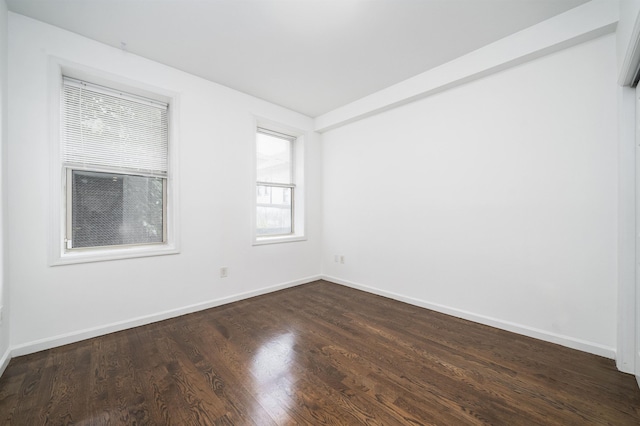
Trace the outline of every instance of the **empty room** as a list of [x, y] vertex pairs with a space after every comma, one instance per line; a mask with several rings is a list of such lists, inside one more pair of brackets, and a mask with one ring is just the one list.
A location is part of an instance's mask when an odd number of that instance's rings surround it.
[[290, 425], [467, 425], [640, 425], [640, 173], [640, 118], [640, 0], [0, 0], [0, 425]]

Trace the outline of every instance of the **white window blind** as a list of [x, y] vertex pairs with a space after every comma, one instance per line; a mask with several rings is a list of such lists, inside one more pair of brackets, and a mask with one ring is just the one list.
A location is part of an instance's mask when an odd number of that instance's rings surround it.
[[62, 160], [65, 165], [76, 169], [102, 169], [162, 177], [166, 177], [168, 170], [168, 104], [124, 93], [66, 77], [64, 77], [62, 99]]

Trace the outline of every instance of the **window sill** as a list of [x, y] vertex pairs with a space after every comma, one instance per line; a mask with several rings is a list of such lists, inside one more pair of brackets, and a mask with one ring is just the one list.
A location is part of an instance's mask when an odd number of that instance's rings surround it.
[[54, 266], [83, 263], [107, 261], [123, 259], [146, 257], [165, 255], [177, 254], [181, 251], [174, 245], [160, 245], [152, 247], [146, 246], [140, 246], [98, 249], [92, 250], [92, 249], [73, 251], [68, 251], [55, 258], [50, 262], [50, 266]]
[[262, 237], [258, 237], [254, 240], [253, 245], [255, 246], [273, 244], [293, 242], [301, 241], [305, 241], [308, 239], [304, 236], [294, 235], [287, 235], [285, 236]]

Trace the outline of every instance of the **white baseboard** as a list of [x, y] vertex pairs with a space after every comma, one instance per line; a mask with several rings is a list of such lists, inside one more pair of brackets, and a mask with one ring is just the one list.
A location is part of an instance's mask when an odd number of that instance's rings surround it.
[[323, 275], [322, 279], [338, 284], [407, 303], [416, 306], [421, 307], [467, 320], [501, 329], [545, 341], [612, 359], [615, 359], [616, 352], [615, 348], [606, 346], [591, 342], [531, 327], [454, 308], [406, 296], [357, 283], [330, 276]]
[[215, 307], [261, 295], [323, 279], [331, 282], [371, 293], [478, 323], [565, 346], [571, 348], [613, 359], [616, 353], [614, 348], [514, 323], [414, 298], [326, 275], [317, 275], [222, 298], [199, 303], [179, 308], [106, 325], [82, 330], [14, 346], [5, 352], [0, 360], [0, 377], [11, 358], [36, 352], [144, 325]]
[[16, 357], [96, 337], [144, 325], [227, 304], [238, 301], [315, 281], [321, 279], [321, 275], [317, 275], [255, 290], [174, 309], [119, 322], [60, 335], [22, 344], [11, 347], [11, 356]]
[[7, 367], [12, 357], [11, 354], [11, 350], [12, 349], [8, 348], [7, 349], [0, 359], [0, 375], [1, 377]]

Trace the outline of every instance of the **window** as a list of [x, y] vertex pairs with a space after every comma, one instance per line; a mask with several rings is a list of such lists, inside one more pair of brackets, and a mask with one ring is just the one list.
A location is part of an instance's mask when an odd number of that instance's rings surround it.
[[256, 140], [257, 177], [256, 196], [256, 236], [280, 236], [293, 234], [295, 229], [294, 210], [295, 185], [294, 180], [294, 164], [293, 157], [295, 137], [260, 128], [258, 128]]
[[63, 77], [61, 103], [61, 153], [65, 203], [64, 250], [70, 252], [92, 249], [103, 249], [166, 244], [168, 237], [167, 205], [169, 172], [168, 163], [168, 104], [66, 77]]
[[253, 227], [254, 245], [288, 242], [305, 240], [305, 213], [304, 140], [303, 132], [265, 120], [260, 120], [255, 135], [255, 174]]

